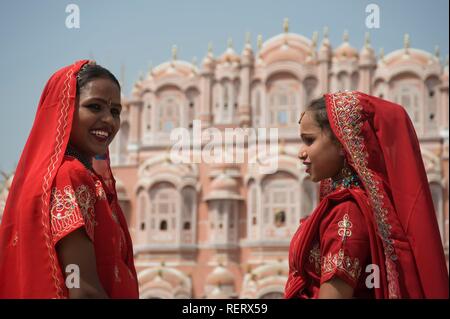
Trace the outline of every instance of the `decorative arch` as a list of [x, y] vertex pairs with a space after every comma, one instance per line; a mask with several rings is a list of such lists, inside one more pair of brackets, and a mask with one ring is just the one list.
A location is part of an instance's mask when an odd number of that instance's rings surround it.
[[267, 89], [267, 98], [266, 107], [268, 112], [266, 122], [270, 127], [293, 127], [297, 124], [301, 101], [301, 86], [299, 80], [292, 73], [284, 72], [280, 72], [271, 75], [266, 83]]
[[284, 294], [284, 290], [288, 275], [289, 267], [287, 261], [280, 261], [278, 262], [274, 262], [258, 266], [250, 272], [245, 275], [243, 280], [240, 298], [250, 298], [254, 299], [265, 298], [273, 294], [282, 297]]
[[178, 269], [166, 267], [154, 268], [145, 269], [138, 273], [139, 292], [141, 299], [187, 299], [192, 298], [192, 282], [189, 277]]

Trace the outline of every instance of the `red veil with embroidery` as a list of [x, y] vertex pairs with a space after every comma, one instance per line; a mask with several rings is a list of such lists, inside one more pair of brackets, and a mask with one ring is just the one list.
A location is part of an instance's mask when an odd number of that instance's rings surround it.
[[[101, 281], [110, 297], [138, 297], [137, 279], [133, 261], [132, 245], [126, 222], [118, 204], [114, 181], [109, 164], [109, 156], [104, 160], [94, 161], [94, 169], [102, 168], [91, 176], [81, 163], [64, 156], [69, 139], [76, 102], [77, 74], [87, 60], [83, 60], [61, 69], [52, 75], [47, 83], [41, 96], [34, 123], [16, 170], [7, 201], [0, 229], [0, 298], [64, 298], [69, 296], [64, 281], [64, 277], [58, 261], [52, 230], [54, 226], [51, 221], [52, 197], [52, 186], [63, 180], [59, 173], [59, 169], [65, 167], [67, 172], [66, 179], [75, 174], [73, 168], [80, 168], [90, 182], [102, 180], [102, 184], [96, 184], [110, 196], [114, 216], [121, 230], [127, 253], [124, 253], [123, 263], [130, 274], [122, 280], [120, 291], [126, 291], [123, 296], [108, 283], [112, 270], [103, 270], [103, 266], [97, 259], [97, 270]], [[86, 229], [89, 236], [89, 226], [86, 222]]]
[[299, 295], [309, 284], [305, 270], [314, 236], [318, 234], [321, 222], [335, 206], [350, 200], [356, 203], [363, 216], [369, 240], [370, 252], [370, 263], [377, 265], [380, 271], [380, 286], [374, 288], [374, 297], [379, 298], [448, 298], [448, 272], [431, 195], [417, 137], [413, 126], [404, 108], [396, 104], [358, 92], [341, 92], [325, 95], [327, 113], [332, 130], [345, 149], [347, 161], [358, 175], [364, 190], [352, 188], [332, 192], [330, 179], [321, 182], [320, 188], [321, 202], [308, 219], [295, 234], [291, 242], [289, 257], [290, 270], [285, 292], [285, 298], [293, 298]]

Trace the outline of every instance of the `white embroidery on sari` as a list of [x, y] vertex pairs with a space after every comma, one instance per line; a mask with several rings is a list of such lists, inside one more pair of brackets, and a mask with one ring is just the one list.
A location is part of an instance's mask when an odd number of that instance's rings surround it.
[[86, 231], [92, 241], [94, 238], [94, 233], [95, 219], [94, 206], [96, 200], [88, 186], [84, 185], [80, 185], [75, 191], [70, 184], [61, 189], [54, 187], [51, 192], [50, 211], [52, 231], [55, 237], [57, 238], [62, 234], [83, 224], [85, 225]]

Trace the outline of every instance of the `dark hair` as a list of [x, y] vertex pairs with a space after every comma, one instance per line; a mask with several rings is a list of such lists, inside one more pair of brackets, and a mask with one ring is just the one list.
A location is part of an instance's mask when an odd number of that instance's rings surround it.
[[103, 78], [108, 79], [114, 82], [118, 87], [120, 91], [121, 88], [120, 83], [114, 75], [110, 71], [103, 67], [99, 65], [95, 64], [85, 64], [80, 70], [77, 76], [77, 94], [79, 94], [80, 90], [88, 84], [91, 81], [97, 78]]
[[306, 107], [306, 111], [310, 111], [314, 113], [314, 119], [322, 130], [326, 132], [333, 140], [337, 141], [337, 140], [331, 129], [326, 109], [326, 104], [325, 99], [326, 98], [322, 97], [311, 101], [307, 108]]

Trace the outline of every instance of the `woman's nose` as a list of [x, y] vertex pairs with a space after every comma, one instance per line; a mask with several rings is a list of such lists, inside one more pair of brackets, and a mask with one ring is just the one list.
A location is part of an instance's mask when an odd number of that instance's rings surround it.
[[304, 160], [307, 158], [307, 152], [303, 150], [305, 149], [301, 148], [300, 147], [299, 153], [298, 155], [299, 159]]
[[101, 120], [105, 123], [106, 123], [113, 126], [114, 124], [114, 118], [109, 109], [106, 109], [102, 114]]

